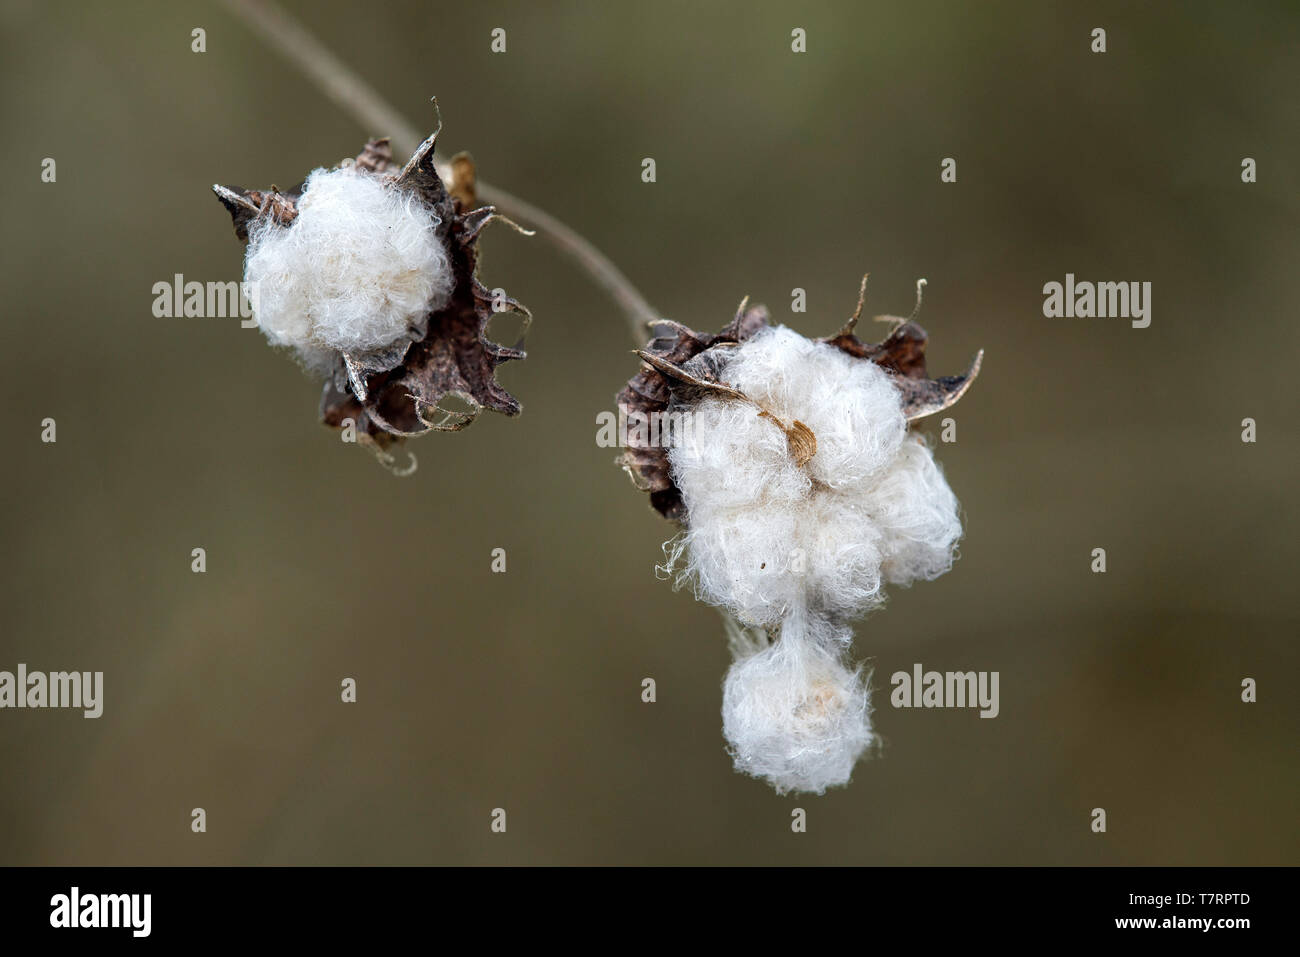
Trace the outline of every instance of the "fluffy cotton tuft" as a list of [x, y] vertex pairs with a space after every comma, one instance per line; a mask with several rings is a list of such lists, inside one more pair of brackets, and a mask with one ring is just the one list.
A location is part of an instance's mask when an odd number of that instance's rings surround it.
[[[853, 767], [873, 740], [868, 692], [859, 672], [847, 670], [834, 649], [835, 637], [793, 633], [789, 622], [777, 643], [735, 661], [725, 678], [723, 700], [723, 730], [738, 770], [768, 780], [780, 794], [790, 791], [824, 792], [827, 788], [849, 783]], [[833, 630], [830, 625], [813, 626]]]
[[907, 586], [917, 579], [933, 580], [951, 569], [955, 546], [961, 535], [958, 501], [930, 450], [918, 435], [903, 443], [897, 456], [873, 491], [873, 520], [884, 535], [882, 572], [888, 583]]
[[800, 603], [811, 612], [837, 619], [855, 617], [883, 601], [883, 583], [906, 585], [919, 578], [934, 578], [948, 569], [961, 531], [957, 501], [923, 440], [907, 434], [900, 395], [883, 369], [826, 344], [809, 340], [782, 326], [761, 332], [738, 348], [723, 370], [723, 379], [784, 422], [802, 421], [816, 435], [817, 453], [801, 468], [790, 453], [785, 432], [754, 405], [726, 397], [707, 397], [695, 403], [682, 441], [668, 451], [672, 472], [688, 510], [687, 533], [669, 549], [669, 566], [678, 569], [680, 581], [693, 581], [699, 597], [726, 608], [745, 624], [774, 628]]
[[[899, 391], [881, 367], [781, 327], [764, 329], [735, 349], [722, 368], [721, 378], [752, 401], [712, 394], [694, 402], [678, 442], [669, 450], [670, 467], [687, 509], [686, 532], [665, 546], [669, 567], [703, 599], [727, 610], [739, 623], [732, 636], [733, 665], [724, 682], [723, 729], [738, 770], [770, 781], [778, 791], [822, 791], [848, 782], [855, 763], [873, 741], [868, 690], [860, 674], [842, 663], [853, 634], [846, 622], [884, 601], [883, 586], [933, 578], [949, 569], [961, 530], [957, 501], [923, 439], [908, 433]], [[816, 454], [801, 464], [792, 452], [786, 431], [798, 420], [816, 435]], [[780, 636], [769, 645], [764, 632]]]
[[292, 347], [307, 366], [319, 369], [330, 366], [340, 353], [363, 353], [395, 344], [447, 302], [452, 291], [453, 277], [445, 242], [438, 234], [439, 217], [411, 192], [390, 187], [382, 178], [347, 167], [336, 170], [315, 170], [307, 180], [294, 221], [286, 228], [266, 217], [250, 227], [244, 279], [256, 285], [256, 320], [272, 344]]

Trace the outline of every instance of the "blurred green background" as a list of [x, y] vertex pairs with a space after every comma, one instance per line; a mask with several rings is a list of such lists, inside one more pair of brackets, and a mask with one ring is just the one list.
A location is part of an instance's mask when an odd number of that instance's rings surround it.
[[[852, 310], [861, 273], [872, 272], [867, 311], [908, 313], [921, 275], [933, 373], [958, 373], [983, 346], [984, 374], [955, 411], [959, 440], [936, 449], [967, 516], [961, 559], [947, 577], [900, 592], [857, 628], [856, 655], [872, 660], [881, 754], [827, 796], [783, 796], [733, 771], [720, 733], [720, 683], [729, 661], [718, 613], [654, 577], [668, 528], [595, 442], [596, 418], [636, 367], [626, 322], [604, 295], [542, 239], [489, 230], [481, 275], [534, 310], [528, 361], [504, 366], [501, 379], [526, 407], [517, 420], [486, 414], [467, 432], [413, 442], [420, 471], [400, 481], [317, 423], [318, 385], [233, 320], [154, 318], [155, 281], [238, 279], [243, 252], [209, 184], [288, 185], [387, 131], [359, 127], [218, 4], [15, 2], [0, 2], [0, 129], [4, 129], [3, 340], [7, 447], [0, 521], [0, 669], [104, 670], [105, 714], [95, 722], [69, 711], [0, 712], [0, 863], [119, 864], [479, 863], [1296, 864], [1297, 732], [1297, 410], [1300, 18], [1293, 4], [986, 3], [289, 3], [327, 44], [424, 128], [439, 97], [445, 150], [470, 149], [483, 177], [563, 217], [616, 260], [662, 313], [703, 330], [720, 328], [746, 293], [806, 335], [831, 334]], [[1001, 714], [891, 709], [888, 676], [912, 667], [1001, 672]], [[1065, 277], [1153, 282], [1153, 322], [1043, 318], [1041, 287]], [[359, 703], [339, 703], [344, 676], [358, 679]], [[1240, 703], [1240, 680], [1258, 679], [1259, 703]], [[808, 809], [808, 833], [790, 833], [791, 808]], [[958, 183], [940, 183], [941, 158], [957, 158]], [[1107, 548], [1109, 572], [1090, 573], [1092, 548]], [[1258, 420], [1258, 444], [1240, 442], [1242, 418]], [[492, 28], [507, 29], [508, 53], [489, 52]], [[790, 313], [792, 288], [808, 290], [808, 313]], [[1108, 833], [1090, 832], [1091, 808], [1107, 809]], [[1244, 156], [1258, 160], [1258, 184], [1240, 182]], [[191, 548], [207, 549], [207, 574], [190, 572]], [[57, 419], [57, 445], [38, 440], [44, 417]], [[1109, 31], [1105, 55], [1088, 50], [1095, 26]], [[207, 810], [208, 833], [190, 833], [193, 807]], [[792, 28], [807, 30], [808, 53], [790, 52]], [[57, 183], [40, 182], [42, 158], [57, 159]], [[488, 829], [495, 807], [508, 811], [507, 834]], [[192, 28], [207, 30], [207, 53], [190, 52]], [[658, 702], [639, 700], [645, 676], [657, 679]], [[640, 182], [645, 156], [656, 158], [658, 182]], [[507, 549], [508, 572], [490, 572], [495, 547]]]

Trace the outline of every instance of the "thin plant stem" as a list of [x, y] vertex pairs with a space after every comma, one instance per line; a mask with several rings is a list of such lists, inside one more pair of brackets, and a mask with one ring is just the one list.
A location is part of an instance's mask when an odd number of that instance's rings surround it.
[[[222, 0], [225, 6], [257, 34], [299, 68], [321, 91], [372, 133], [388, 135], [399, 155], [411, 155], [423, 139], [416, 127], [407, 120], [370, 85], [273, 0]], [[476, 188], [479, 196], [509, 218], [531, 225], [568, 256], [617, 302], [629, 321], [634, 341], [640, 346], [662, 318], [616, 265], [580, 234], [555, 217], [504, 190], [479, 180]], [[440, 163], [446, 159], [434, 157]]]

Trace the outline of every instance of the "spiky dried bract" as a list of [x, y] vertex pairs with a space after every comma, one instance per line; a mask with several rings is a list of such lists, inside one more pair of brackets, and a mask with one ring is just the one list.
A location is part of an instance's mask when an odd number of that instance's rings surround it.
[[932, 379], [928, 376], [925, 353], [928, 337], [924, 329], [914, 322], [889, 316], [876, 317], [894, 323], [895, 327], [887, 338], [878, 344], [866, 344], [854, 334], [857, 319], [851, 319], [839, 334], [823, 340], [854, 357], [869, 359], [895, 375], [895, 383], [900, 392], [904, 413], [909, 422], [935, 413], [953, 405], [962, 397], [979, 374], [984, 351], [978, 352], [967, 371], [960, 375]]

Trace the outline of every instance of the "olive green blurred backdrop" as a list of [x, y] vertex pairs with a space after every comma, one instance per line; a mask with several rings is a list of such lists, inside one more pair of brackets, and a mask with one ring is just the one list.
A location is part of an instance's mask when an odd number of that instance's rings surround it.
[[[719, 615], [653, 574], [668, 528], [595, 442], [596, 418], [637, 365], [624, 317], [546, 241], [497, 228], [484, 237], [482, 278], [532, 307], [529, 358], [500, 374], [525, 407], [517, 420], [486, 414], [467, 432], [414, 442], [420, 471], [401, 481], [317, 423], [318, 385], [230, 320], [154, 318], [153, 282], [238, 279], [242, 250], [209, 184], [286, 185], [357, 150], [368, 134], [216, 3], [0, 3], [0, 91], [5, 219], [2, 243], [5, 462], [0, 520], [0, 668], [104, 670], [105, 713], [0, 711], [0, 863], [485, 863], [1296, 864], [1296, 533], [1297, 214], [1300, 210], [1297, 10], [1290, 4], [944, 4], [291, 2], [292, 10], [424, 128], [442, 105], [444, 148], [472, 150], [482, 177], [557, 213], [611, 254], [663, 314], [703, 329], [721, 327], [746, 293], [809, 336], [836, 331], [870, 270], [869, 312], [907, 312], [923, 275], [932, 372], [958, 373], [983, 346], [984, 374], [955, 411], [959, 440], [937, 450], [968, 521], [960, 560], [947, 577], [900, 592], [857, 628], [856, 654], [873, 662], [882, 754], [827, 796], [784, 796], [732, 771], [720, 731], [720, 683], [728, 663]], [[1000, 671], [1001, 716], [890, 708], [888, 675], [912, 667]], [[1041, 287], [1065, 276], [1153, 282], [1153, 323], [1043, 318]], [[358, 679], [359, 703], [339, 703], [342, 677]], [[958, 183], [940, 184], [941, 158], [958, 159]], [[808, 833], [790, 833], [791, 808], [808, 809]], [[1108, 29], [1108, 53], [1088, 51], [1094, 26]], [[1259, 703], [1239, 702], [1245, 676], [1259, 680]], [[1092, 548], [1108, 549], [1108, 573], [1089, 572]], [[1240, 182], [1242, 157], [1258, 160], [1258, 184]], [[492, 28], [507, 29], [508, 53], [489, 52]], [[808, 313], [790, 313], [792, 288], [808, 290]], [[190, 573], [190, 550], [207, 549], [207, 574]], [[39, 442], [44, 417], [57, 419], [57, 445]], [[1090, 832], [1092, 808], [1108, 810], [1108, 833]], [[656, 158], [658, 183], [641, 183], [641, 158]], [[790, 52], [792, 28], [807, 29], [808, 53]], [[193, 807], [207, 810], [208, 833], [190, 833]], [[1258, 420], [1258, 444], [1239, 441], [1246, 416]], [[57, 159], [57, 183], [40, 182], [42, 158]], [[207, 30], [207, 53], [190, 52], [192, 28]], [[488, 829], [496, 807], [508, 811], [507, 834]], [[645, 676], [657, 680], [658, 702], [639, 700]], [[507, 549], [508, 572], [490, 572], [495, 547]]]

